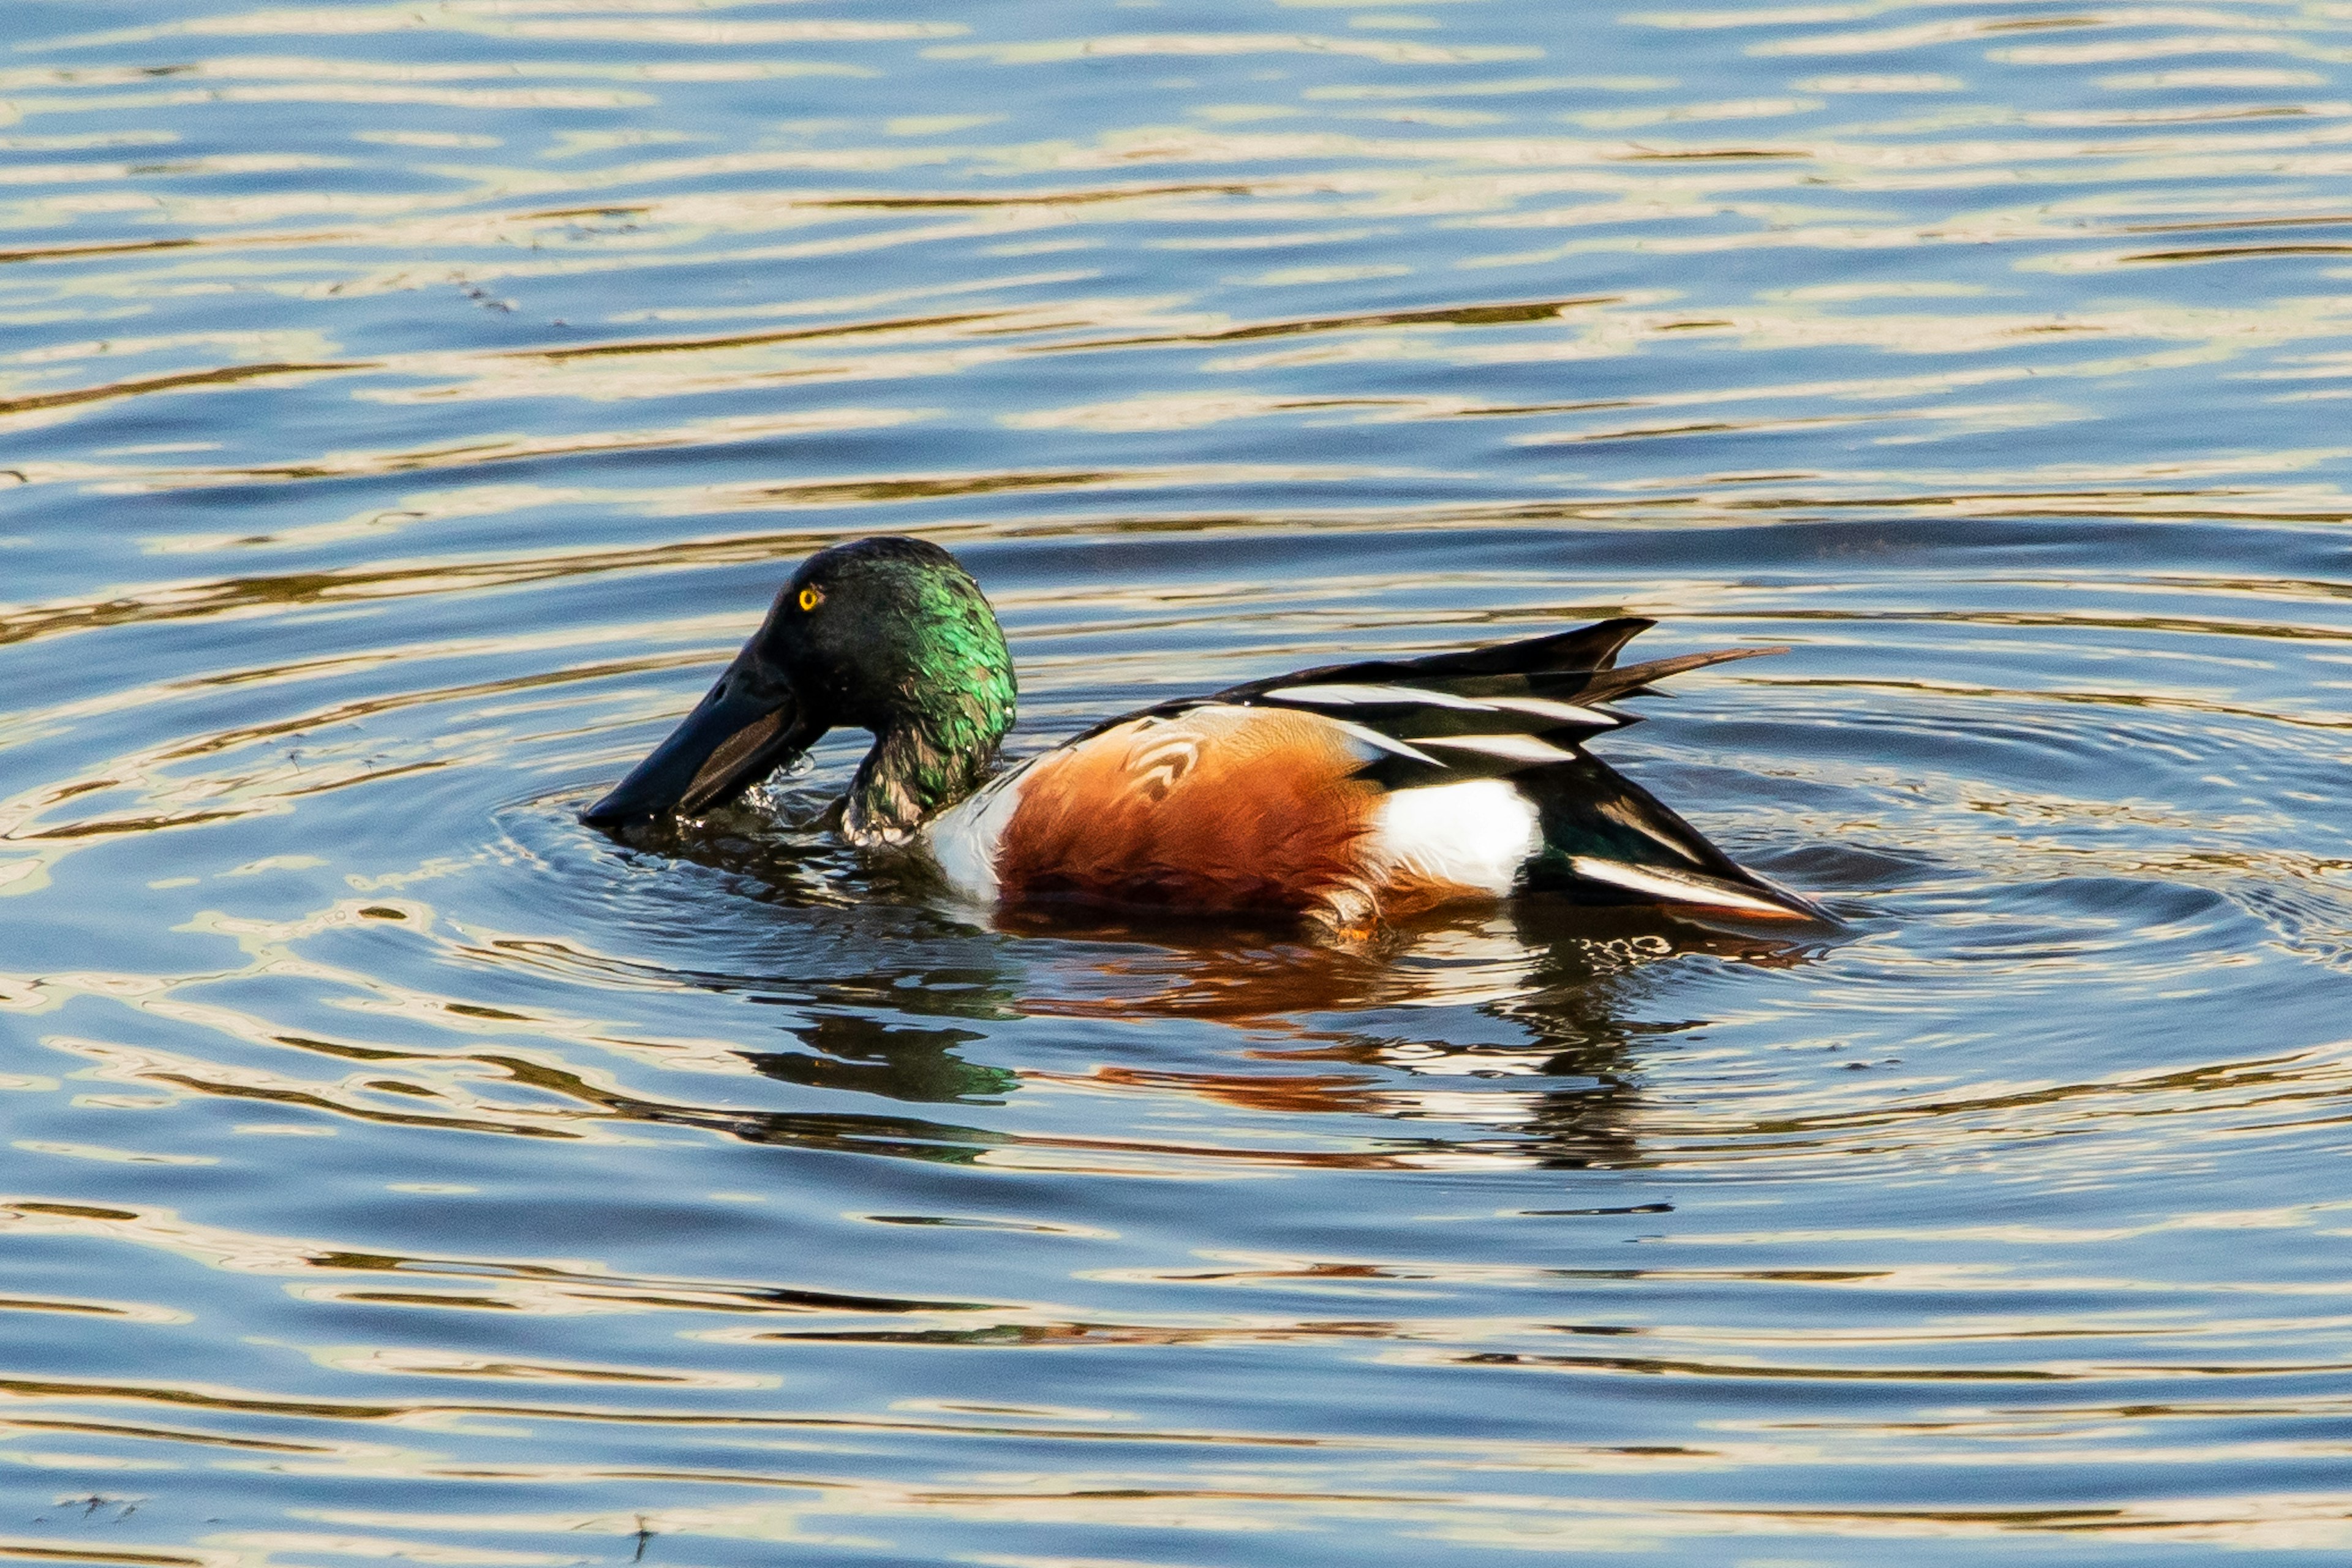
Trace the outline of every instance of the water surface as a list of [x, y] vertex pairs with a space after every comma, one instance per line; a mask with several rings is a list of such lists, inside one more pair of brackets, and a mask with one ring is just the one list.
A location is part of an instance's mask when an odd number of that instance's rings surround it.
[[[347, 1563], [1277, 1565], [1631, 1560], [1700, 1563], [2341, 1562], [2351, 1548], [2351, 851], [2341, 805], [2352, 722], [2352, 11], [2338, 4], [2063, 6], [2028, 0], [1633, 12], [1483, 4], [835, 6], [693, 0], [474, 0], [268, 10], [15, 0], [0, 68], [0, 1556], [226, 1568]], [[857, 754], [843, 738], [748, 810], [625, 846], [574, 819], [689, 706], [806, 552], [871, 531], [917, 532], [958, 551], [1000, 606], [1022, 668], [1024, 752], [1146, 701], [1352, 655], [1432, 650], [1620, 613], [1658, 616], [1645, 652], [1778, 641], [1793, 653], [1698, 674], [1602, 751], [1745, 860], [1832, 903], [1843, 929], [1777, 938], [1536, 906], [1456, 913], [1345, 952], [1276, 930], [976, 921], [816, 824]]]

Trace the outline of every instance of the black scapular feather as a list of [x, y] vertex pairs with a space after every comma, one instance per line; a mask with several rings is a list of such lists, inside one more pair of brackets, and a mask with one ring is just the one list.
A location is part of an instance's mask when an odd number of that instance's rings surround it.
[[[1240, 701], [1272, 688], [1301, 684], [1344, 683], [1418, 685], [1453, 691], [1463, 683], [1503, 678], [1582, 674], [1611, 669], [1623, 646], [1658, 623], [1645, 617], [1619, 617], [1555, 634], [1402, 660], [1379, 660], [1320, 667], [1231, 688], [1206, 700], [1213, 701]], [[1458, 695], [1477, 695], [1465, 689]]]
[[[1645, 617], [1621, 617], [1541, 637], [1405, 659], [1381, 659], [1310, 668], [1148, 708], [1097, 727], [1089, 735], [1141, 716], [1171, 716], [1209, 703], [1286, 708], [1346, 721], [1419, 750], [1415, 742], [1437, 742], [1422, 760], [1404, 752], [1388, 751], [1367, 763], [1362, 775], [1388, 789], [1455, 779], [1524, 775], [1591, 761], [1580, 742], [1594, 734], [1627, 726], [1640, 718], [1602, 706], [1618, 699], [1658, 695], [1652, 684], [1692, 669], [1787, 650], [1777, 647], [1724, 650], [1681, 656], [1618, 668], [1616, 658], [1628, 642], [1657, 623]], [[1554, 755], [1500, 755], [1446, 742], [1516, 735], [1543, 742]], [[1315, 687], [1357, 687], [1358, 700], [1341, 703], [1289, 693]], [[1576, 713], [1538, 712], [1504, 705], [1516, 698], [1567, 705]], [[1393, 689], [1395, 700], [1364, 700], [1363, 688]], [[1445, 699], [1497, 703], [1483, 708], [1461, 706]]]

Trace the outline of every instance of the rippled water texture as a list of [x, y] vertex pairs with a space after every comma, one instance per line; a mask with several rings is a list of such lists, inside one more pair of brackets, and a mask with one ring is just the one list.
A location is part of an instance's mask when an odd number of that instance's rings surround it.
[[[445, 0], [245, 12], [174, 0], [4, 0], [0, 58], [0, 1557], [144, 1565], [973, 1563], [1033, 1568], [1624, 1561], [1708, 1564], [2344, 1563], [2352, 1552], [2352, 5], [1832, 4], [1610, 15], [1583, 5]], [[1698, 674], [1602, 751], [1750, 864], [1828, 900], [1849, 923], [1794, 941], [1537, 907], [1461, 913], [1355, 952], [1276, 931], [973, 921], [814, 826], [856, 759], [848, 739], [745, 809], [629, 847], [574, 820], [694, 700], [804, 552], [882, 530], [957, 549], [1000, 605], [1023, 670], [1023, 752], [1147, 700], [1357, 653], [1434, 649], [1623, 612], [1659, 616], [1653, 655], [1771, 640], [1793, 653]]]

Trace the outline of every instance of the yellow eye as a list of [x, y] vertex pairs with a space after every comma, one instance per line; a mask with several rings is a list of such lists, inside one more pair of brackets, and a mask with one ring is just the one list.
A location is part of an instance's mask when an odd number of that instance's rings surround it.
[[806, 586], [802, 589], [797, 597], [798, 607], [804, 613], [814, 611], [822, 601], [824, 596], [820, 590], [813, 586]]

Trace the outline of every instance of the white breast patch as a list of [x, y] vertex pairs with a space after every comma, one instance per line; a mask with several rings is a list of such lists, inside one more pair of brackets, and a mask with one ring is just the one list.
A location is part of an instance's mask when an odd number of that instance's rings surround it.
[[989, 783], [983, 789], [923, 826], [923, 831], [932, 855], [956, 892], [981, 904], [994, 904], [1000, 889], [993, 858], [1007, 826], [1018, 805], [1027, 767], [1025, 763]]

